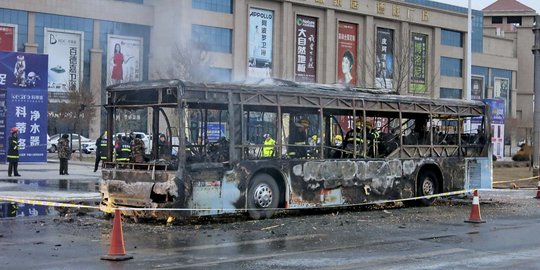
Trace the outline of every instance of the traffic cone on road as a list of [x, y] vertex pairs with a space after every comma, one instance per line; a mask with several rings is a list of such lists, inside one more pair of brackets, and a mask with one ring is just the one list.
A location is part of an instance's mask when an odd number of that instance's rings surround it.
[[472, 207], [469, 220], [465, 220], [465, 222], [470, 223], [484, 223], [486, 222], [481, 219], [480, 209], [480, 205], [479, 200], [478, 190], [474, 190], [473, 197]]
[[535, 197], [533, 198], [540, 199], [540, 178], [537, 185], [537, 193]]
[[113, 223], [112, 234], [110, 244], [108, 255], [105, 255], [101, 257], [102, 260], [119, 261], [129, 260], [134, 257], [130, 255], [126, 255], [123, 234], [121, 219], [121, 211], [116, 208]]

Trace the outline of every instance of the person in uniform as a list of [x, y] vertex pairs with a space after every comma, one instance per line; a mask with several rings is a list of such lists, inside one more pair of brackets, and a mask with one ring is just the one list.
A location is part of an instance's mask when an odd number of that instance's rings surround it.
[[68, 172], [68, 160], [71, 154], [70, 148], [69, 145], [69, 139], [68, 141], [69, 135], [64, 133], [58, 142], [58, 156], [60, 160], [60, 167], [59, 171], [60, 175], [69, 175]]
[[274, 155], [275, 148], [274, 146], [276, 142], [270, 135], [271, 134], [264, 134], [263, 136], [264, 140], [263, 144], [264, 144], [262, 151], [262, 157], [265, 158], [273, 157]]
[[7, 161], [9, 162], [8, 169], [8, 176], [11, 177], [13, 172], [15, 177], [16, 176], [21, 176], [18, 172], [19, 149], [18, 134], [18, 128], [14, 127], [11, 130], [11, 136], [9, 139], [9, 146], [7, 156]]
[[296, 145], [289, 147], [288, 155], [292, 158], [304, 158], [307, 156], [307, 152], [308, 148], [304, 146], [308, 146], [308, 136], [307, 131], [309, 127], [309, 120], [303, 118], [294, 123], [297, 129], [292, 131], [289, 139], [289, 143]]
[[[103, 140], [104, 136], [105, 138], [105, 143], [106, 141], [106, 134], [107, 134], [106, 132], [96, 139], [96, 144], [95, 142], [96, 148], [96, 153], [94, 171], [95, 173], [98, 169], [99, 163], [101, 161], [102, 149], [101, 144]], [[106, 143], [105, 145], [105, 154], [106, 152]]]
[[120, 148], [119, 149], [117, 153], [117, 156], [116, 161], [121, 162], [129, 162], [131, 158], [131, 146], [127, 137], [128, 136], [123, 136], [122, 138], [121, 136], [121, 140], [119, 143]]

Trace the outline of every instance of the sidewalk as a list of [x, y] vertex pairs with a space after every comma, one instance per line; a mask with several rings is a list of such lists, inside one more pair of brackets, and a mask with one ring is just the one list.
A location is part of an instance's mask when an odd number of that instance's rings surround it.
[[0, 164], [0, 180], [55, 180], [87, 180], [98, 181], [101, 177], [100, 167], [97, 172], [93, 172], [94, 166], [94, 161], [86, 161], [70, 160], [68, 163], [68, 171], [69, 175], [59, 175], [59, 160], [50, 158], [46, 163], [19, 163], [18, 170], [22, 177], [8, 177], [7, 172], [8, 168], [8, 164]]

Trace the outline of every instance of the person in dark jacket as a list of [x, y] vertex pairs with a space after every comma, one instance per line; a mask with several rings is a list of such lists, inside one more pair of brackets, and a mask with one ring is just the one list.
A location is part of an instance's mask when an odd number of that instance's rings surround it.
[[[102, 152], [103, 148], [101, 145], [104, 139], [106, 141], [106, 132], [99, 137], [98, 137], [95, 144], [96, 146], [96, 152], [94, 172], [96, 172], [98, 169], [99, 164], [102, 158]], [[104, 153], [106, 153], [106, 144], [105, 142], [105, 146]], [[105, 155], [105, 160], [106, 158], [106, 154]]]
[[70, 158], [71, 154], [70, 144], [68, 139], [69, 135], [68, 134], [64, 134], [58, 142], [58, 156], [60, 160], [60, 175], [69, 175], [68, 172], [68, 159]]
[[8, 150], [7, 161], [9, 162], [8, 169], [8, 176], [11, 177], [13, 172], [15, 177], [16, 176], [21, 176], [18, 172], [19, 149], [18, 136], [18, 129], [14, 126], [11, 130], [11, 136], [9, 139], [9, 146]]

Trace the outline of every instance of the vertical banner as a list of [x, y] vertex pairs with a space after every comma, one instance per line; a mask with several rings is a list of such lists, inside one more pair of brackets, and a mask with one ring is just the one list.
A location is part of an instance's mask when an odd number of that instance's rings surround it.
[[261, 78], [268, 78], [272, 76], [272, 55], [273, 33], [273, 11], [254, 8], [251, 8], [249, 15], [249, 26], [248, 49], [248, 77]]
[[392, 89], [393, 87], [394, 55], [394, 30], [385, 28], [377, 28], [376, 39], [376, 59], [375, 82], [375, 88]]
[[107, 50], [107, 85], [110, 85], [124, 82], [139, 81], [143, 79], [142, 73], [143, 69], [143, 62], [142, 58], [143, 48], [143, 39], [138, 37], [121, 36], [113, 35], [108, 35]]
[[500, 99], [484, 99], [485, 103], [489, 104], [490, 108], [491, 122], [491, 128], [492, 134], [491, 141], [493, 145], [493, 154], [498, 158], [496, 159], [501, 159], [504, 155], [504, 125], [506, 112], [505, 109], [505, 104], [504, 100]]
[[339, 22], [338, 27], [338, 64], [337, 68], [338, 72], [338, 82], [342, 83], [342, 84], [355, 86], [357, 83], [357, 48], [358, 44], [357, 37], [358, 25], [350, 23], [343, 22]]
[[52, 92], [66, 92], [69, 90], [77, 90], [82, 79], [82, 59], [83, 49], [84, 33], [79, 31], [69, 31], [57, 29], [45, 28], [45, 33], [44, 52], [49, 55], [49, 67], [48, 74], [49, 78], [48, 85], [48, 90]]
[[412, 69], [410, 90], [409, 91], [413, 93], [425, 93], [427, 89], [426, 83], [427, 71], [427, 35], [416, 33], [412, 33]]
[[16, 51], [17, 46], [16, 42], [16, 38], [15, 38], [17, 33], [16, 29], [17, 25], [4, 24], [0, 24], [0, 51]]
[[316, 82], [316, 68], [317, 46], [317, 18], [297, 15], [296, 22], [296, 52], [295, 75], [295, 80], [299, 82]]
[[6, 122], [6, 115], [7, 111], [6, 100], [7, 91], [4, 89], [0, 89], [0, 163], [4, 163], [6, 162], [7, 154], [7, 149], [6, 142], [7, 144]]
[[505, 105], [505, 112], [508, 112], [509, 106], [509, 79], [505, 78], [501, 78], [495, 77], [494, 79], [493, 98], [503, 100], [503, 101]]
[[2, 131], [5, 135], [5, 139], [1, 142], [5, 147], [0, 152], [7, 151], [7, 141], [10, 136], [10, 129], [16, 126], [19, 130], [19, 154], [21, 162], [46, 162], [47, 158], [47, 117], [48, 95], [47, 91], [48, 73], [48, 55], [43, 55], [26, 53], [10, 52], [0, 52], [0, 88], [5, 90], [0, 91], [0, 106], [4, 104], [6, 111], [5, 116], [5, 120]]
[[474, 100], [480, 100], [483, 98], [484, 88], [484, 78], [481, 76], [472, 76], [471, 79], [471, 99]]

